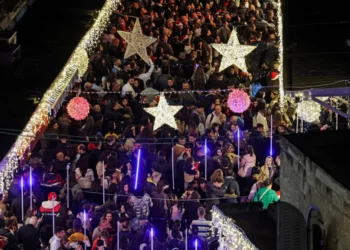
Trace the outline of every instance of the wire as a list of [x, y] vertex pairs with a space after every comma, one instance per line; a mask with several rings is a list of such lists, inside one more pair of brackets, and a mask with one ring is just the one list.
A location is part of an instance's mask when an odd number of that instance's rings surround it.
[[[68, 136], [66, 137], [71, 138], [84, 139], [86, 142], [86, 137], [93, 138], [93, 137], [97, 137], [96, 135], [88, 136], [81, 136], [65, 134], [57, 134], [51, 133], [53, 134], [44, 134], [40, 137], [42, 137], [46, 139], [57, 139], [61, 136]], [[125, 141], [129, 139], [142, 140], [169, 140], [173, 141], [173, 140], [178, 138], [179, 136], [178, 137], [166, 138], [160, 138], [156, 137], [152, 138], [147, 137], [147, 138], [140, 137], [132, 138], [134, 137], [122, 138], [118, 138], [118, 140], [125, 140]], [[9, 135], [28, 136], [30, 135], [21, 135], [21, 130], [10, 129], [0, 128], [0, 133], [7, 134], [7, 131]], [[202, 136], [198, 137], [196, 137], [196, 140], [201, 140], [206, 138], [208, 137]], [[10, 133], [12, 132], [19, 132], [17, 133]], [[238, 131], [234, 131], [235, 134]]]
[[[233, 198], [228, 196], [227, 197], [209, 198], [190, 199], [177, 199], [175, 200], [178, 201], [210, 201], [223, 200], [231, 198]], [[104, 194], [107, 196], [113, 196], [117, 195], [117, 197], [130, 197], [131, 195], [115, 194]], [[153, 198], [151, 197], [152, 200], [165, 200], [174, 201], [175, 199], [167, 198]], [[103, 193], [97, 192], [85, 191], [81, 191], [84, 193], [94, 194], [103, 195]], [[142, 196], [135, 196], [137, 199], [142, 199]], [[246, 197], [244, 196], [238, 196], [234, 198], [237, 198]]]
[[[31, 138], [36, 138], [40, 139], [42, 138], [48, 140], [58, 140], [58, 137], [54, 138], [47, 137], [41, 136], [23, 135], [23, 134], [7, 132], [0, 131], [0, 135], [7, 135], [20, 137]], [[146, 138], [142, 139], [136, 138], [136, 142], [134, 143], [137, 143], [137, 140], [141, 140], [140, 144], [147, 145], [168, 145], [172, 143], [173, 139], [174, 138], [163, 138], [164, 140], [168, 139], [170, 141], [168, 142], [147, 142], [141, 141], [146, 139], [153, 140], [157, 141], [157, 138], [151, 139], [153, 138]], [[82, 143], [90, 143], [88, 142], [99, 144], [97, 143], [108, 144], [108, 142], [102, 142], [98, 140], [88, 140], [90, 141], [84, 140], [77, 140], [73, 139], [72, 141], [70, 138], [69, 142]], [[263, 140], [267, 138], [268, 137], [255, 136], [251, 136], [253, 137], [249, 137], [248, 140], [252, 139], [256, 140], [257, 139]], [[272, 136], [278, 139], [280, 135], [276, 134]], [[206, 137], [201, 137], [204, 138]]]
[[312, 23], [296, 24], [288, 25], [288, 27], [300, 27], [311, 26], [328, 25], [333, 25], [346, 24], [350, 24], [350, 21], [340, 21], [338, 22], [326, 22]]
[[[175, 93], [182, 94], [204, 93], [212, 93], [229, 92], [233, 90], [233, 88], [226, 88], [228, 89], [224, 89], [202, 90], [190, 90], [186, 91], [182, 90], [168, 91], [160, 91], [158, 90], [150, 92], [135, 92], [135, 94], [145, 94], [143, 95], [152, 94], [162, 94], [160, 93], [169, 94], [177, 94]], [[293, 92], [295, 88], [296, 89], [311, 88], [315, 88], [335, 85], [344, 82], [344, 84], [349, 84], [350, 79], [342, 79], [344, 80], [340, 80], [330, 83], [314, 85], [298, 86], [288, 87], [291, 89], [284, 89], [288, 92]], [[77, 90], [65, 90], [66, 93], [78, 93], [91, 95], [104, 94], [124, 94], [128, 92], [122, 91], [99, 91], [93, 92]], [[262, 86], [263, 89], [276, 89], [276, 87], [270, 86]], [[240, 89], [245, 90], [250, 90], [250, 87], [246, 87], [242, 88], [238, 88]], [[40, 94], [45, 93], [45, 91], [37, 91], [36, 93]], [[26, 90], [22, 90], [21, 92], [30, 93], [30, 92]], [[259, 83], [258, 81], [256, 82], [252, 82], [252, 84], [256, 84]]]
[[306, 89], [310, 88], [321, 87], [335, 85], [343, 82], [346, 86], [347, 84], [348, 86], [350, 79], [343, 79], [345, 80], [340, 80], [335, 82], [322, 84], [317, 85], [301, 86], [293, 86], [294, 90], [295, 88], [297, 89], [306, 88]]

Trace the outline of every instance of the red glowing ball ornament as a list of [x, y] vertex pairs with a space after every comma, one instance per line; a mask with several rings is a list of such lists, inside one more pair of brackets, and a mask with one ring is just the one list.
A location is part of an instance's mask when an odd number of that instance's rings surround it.
[[227, 104], [231, 111], [235, 112], [236, 113], [242, 113], [246, 110], [247, 110], [250, 105], [250, 98], [247, 93], [242, 90], [234, 89], [229, 95], [227, 102]]
[[88, 115], [90, 110], [90, 106], [88, 102], [85, 98], [81, 97], [73, 97], [75, 98], [71, 99], [67, 106], [67, 109], [69, 116], [76, 120], [84, 120]]

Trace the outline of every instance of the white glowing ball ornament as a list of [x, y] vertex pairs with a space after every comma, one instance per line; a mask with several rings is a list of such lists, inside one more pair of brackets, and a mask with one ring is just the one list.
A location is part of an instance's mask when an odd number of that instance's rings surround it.
[[307, 122], [311, 122], [318, 121], [320, 116], [321, 108], [321, 106], [317, 103], [316, 102], [311, 100], [306, 100], [308, 101], [303, 101], [297, 105], [297, 110], [296, 110], [299, 117], [303, 120]]

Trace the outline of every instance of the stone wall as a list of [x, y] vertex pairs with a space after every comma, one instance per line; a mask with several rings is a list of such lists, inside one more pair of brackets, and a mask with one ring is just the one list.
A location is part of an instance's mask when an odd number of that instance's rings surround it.
[[342, 186], [301, 152], [285, 138], [281, 138], [281, 176], [280, 180], [281, 192], [281, 200], [290, 203], [299, 209], [307, 220], [311, 206], [316, 206], [320, 211], [323, 218], [327, 236], [327, 249], [334, 250], [343, 250], [350, 249], [350, 192]]

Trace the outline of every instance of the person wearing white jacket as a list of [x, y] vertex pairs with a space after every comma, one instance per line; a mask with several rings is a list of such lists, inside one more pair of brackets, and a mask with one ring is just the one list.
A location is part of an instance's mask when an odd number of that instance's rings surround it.
[[75, 177], [77, 181], [82, 189], [90, 189], [93, 181], [95, 180], [93, 171], [89, 168], [82, 169], [78, 168], [77, 168], [75, 170]]
[[63, 228], [59, 226], [58, 225], [55, 229], [55, 235], [51, 237], [50, 241], [49, 239], [50, 246], [50, 250], [56, 250], [60, 248], [61, 244], [61, 239], [65, 234], [65, 232]]
[[254, 118], [253, 116], [253, 127], [256, 127], [258, 123], [263, 125], [264, 133], [265, 136], [268, 135], [269, 126], [268, 126], [266, 117], [265, 117], [261, 111], [260, 110]]
[[142, 73], [137, 77], [142, 80], [144, 84], [144, 89], [145, 89], [149, 86], [146, 86], [146, 82], [149, 80], [151, 80], [151, 76], [155, 68], [155, 66], [151, 58], [149, 58], [149, 64], [150, 68], [149, 68], [148, 72], [146, 72], [146, 68], [147, 67], [143, 66], [142, 71]]
[[122, 96], [124, 97], [126, 94], [131, 93], [132, 97], [135, 98], [136, 94], [136, 93], [133, 86], [134, 86], [134, 77], [130, 77], [128, 80], [128, 81], [122, 88]]

